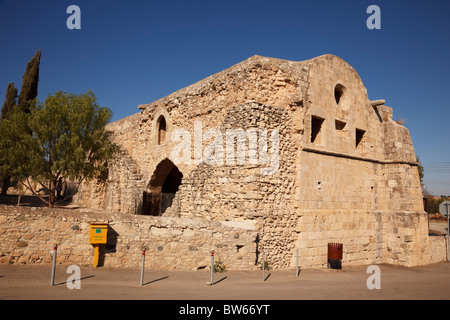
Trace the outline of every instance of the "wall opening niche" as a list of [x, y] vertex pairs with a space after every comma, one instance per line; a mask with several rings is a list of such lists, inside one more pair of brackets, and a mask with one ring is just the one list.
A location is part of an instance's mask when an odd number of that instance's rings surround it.
[[346, 126], [346, 122], [344, 122], [339, 120], [335, 120], [335, 127], [336, 131], [341, 132], [343, 132]]
[[166, 133], [167, 127], [165, 118], [162, 114], [158, 119], [157, 124], [157, 144], [160, 145], [165, 143], [166, 139]]
[[366, 130], [356, 129], [355, 136], [356, 134], [356, 148], [360, 148], [362, 146], [364, 137]]
[[341, 101], [345, 91], [345, 87], [341, 84], [337, 84], [335, 87], [334, 92], [335, 100], [337, 105], [339, 105]]
[[311, 116], [311, 143], [321, 143], [322, 141], [322, 129], [325, 119], [315, 116]]

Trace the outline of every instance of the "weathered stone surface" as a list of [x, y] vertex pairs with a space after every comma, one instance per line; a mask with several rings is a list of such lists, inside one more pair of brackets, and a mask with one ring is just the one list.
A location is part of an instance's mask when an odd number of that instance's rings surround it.
[[[256, 268], [261, 262], [262, 247], [273, 268], [294, 267], [296, 249], [300, 250], [300, 265], [304, 267], [323, 267], [327, 263], [327, 242], [339, 242], [344, 244], [344, 264], [390, 263], [410, 266], [445, 260], [445, 250], [435, 251], [441, 240], [429, 238], [415, 155], [408, 129], [392, 120], [393, 110], [384, 105], [384, 100], [370, 101], [362, 81], [356, 71], [342, 59], [332, 55], [325, 55], [310, 60], [298, 62], [255, 56], [152, 103], [139, 106], [141, 112], [108, 125], [114, 140], [122, 149], [122, 154], [109, 164], [107, 185], [87, 183], [74, 198], [79, 205], [118, 213], [112, 217], [113, 227], [127, 244], [118, 247], [112, 260], [116, 266], [134, 264], [124, 253], [134, 248], [134, 239], [147, 245], [152, 244], [161, 266], [168, 267], [161, 254], [169, 254], [172, 267], [199, 268], [208, 264], [205, 255], [212, 245], [228, 252], [230, 264], [238, 268]], [[268, 175], [264, 170], [273, 163], [249, 160], [249, 154], [261, 152], [261, 145], [251, 146], [246, 137], [244, 161], [236, 154], [227, 154], [227, 129], [247, 134], [251, 129], [266, 132], [268, 156], [273, 145], [279, 156], [275, 171]], [[188, 143], [191, 152], [179, 164], [173, 153], [181, 143], [175, 133], [180, 128], [189, 133], [192, 139]], [[52, 237], [52, 230], [60, 225], [54, 218], [38, 221], [40, 236]], [[213, 163], [204, 160], [211, 148], [224, 160]], [[254, 228], [237, 229], [239, 238], [231, 230], [232, 223], [250, 225]], [[22, 240], [22, 233], [9, 231], [7, 236], [15, 241]], [[205, 134], [211, 129], [223, 137], [217, 141]], [[81, 233], [86, 229], [81, 220], [75, 223], [81, 229], [69, 231]], [[269, 138], [274, 131], [279, 133], [278, 145]], [[142, 217], [138, 215], [161, 213], [163, 217]], [[27, 250], [32, 247], [37, 238], [27, 240]], [[171, 205], [159, 211], [163, 201], [170, 201]], [[71, 242], [83, 246], [80, 237]], [[7, 254], [15, 261], [12, 250]], [[226, 221], [227, 227], [218, 221]]]
[[[0, 216], [3, 222], [0, 226], [0, 263], [51, 263], [53, 244], [58, 244], [57, 263], [91, 265], [93, 260], [94, 248], [89, 242], [89, 229], [91, 223], [109, 223], [108, 243], [101, 246], [100, 251], [104, 265], [114, 267], [140, 267], [141, 250], [146, 247], [146, 264], [152, 269], [185, 269], [189, 270], [197, 268], [197, 261], [208, 259], [210, 250], [214, 250], [230, 270], [251, 270], [255, 268], [253, 261], [256, 249], [257, 233], [246, 229], [226, 226], [217, 221], [206, 221], [195, 218], [172, 218], [86, 212], [80, 212], [62, 209], [37, 208], [32, 211], [26, 207], [15, 207], [0, 205]], [[22, 221], [18, 221], [20, 216], [27, 217]], [[239, 255], [235, 248], [240, 245]]]

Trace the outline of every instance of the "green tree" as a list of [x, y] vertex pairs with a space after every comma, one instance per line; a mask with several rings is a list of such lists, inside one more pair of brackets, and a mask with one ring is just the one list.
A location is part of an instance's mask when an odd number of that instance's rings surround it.
[[[41, 51], [39, 48], [36, 52], [33, 58], [27, 63], [25, 72], [23, 78], [20, 94], [17, 103], [24, 112], [30, 113], [31, 104], [35, 101], [38, 93], [39, 69], [41, 55]], [[17, 95], [17, 90], [13, 83], [9, 83], [7, 91], [6, 98], [1, 111], [1, 116], [0, 120], [4, 119], [16, 103]], [[2, 195], [6, 195], [10, 184], [11, 176], [8, 170], [8, 167], [6, 163], [0, 163], [0, 173], [3, 177], [3, 184], [1, 192]]]
[[26, 66], [26, 70], [23, 76], [22, 84], [20, 93], [18, 99], [18, 104], [24, 112], [30, 113], [30, 104], [37, 96], [38, 92], [39, 70], [41, 54], [41, 50], [39, 48], [36, 52], [33, 58], [28, 62]]
[[[2, 107], [1, 111], [0, 120], [1, 121], [7, 117], [7, 115], [13, 108], [16, 104], [18, 94], [17, 93], [18, 91], [13, 82], [9, 84], [7, 88], [5, 100]], [[1, 195], [6, 195], [8, 189], [10, 185], [10, 180], [11, 178], [9, 174], [7, 166], [0, 164], [0, 174], [3, 178], [3, 183], [1, 193]], [[1, 135], [0, 138], [1, 141]]]
[[[110, 120], [113, 114], [109, 108], [98, 106], [95, 95], [90, 91], [80, 95], [58, 92], [54, 95], [49, 95], [44, 104], [31, 105], [30, 113], [25, 112], [19, 107], [15, 108], [7, 120], [0, 123], [0, 134], [4, 137], [1, 147], [4, 160], [11, 166], [11, 174], [15, 177], [28, 189], [51, 207], [56, 203], [56, 187], [59, 178], [70, 179], [80, 184], [84, 179], [105, 177], [102, 173], [105, 169], [105, 164], [116, 151], [116, 146], [109, 140], [110, 134], [104, 127]], [[40, 185], [48, 194], [48, 199], [39, 196], [29, 178]]]
[[9, 83], [8, 87], [7, 88], [5, 100], [2, 107], [1, 112], [0, 120], [5, 118], [8, 112], [16, 105], [16, 101], [18, 96], [18, 91], [14, 84], [15, 83]]
[[427, 212], [433, 214], [438, 214], [439, 212], [439, 207], [442, 202], [448, 200], [448, 197], [444, 196], [439, 197], [428, 195], [426, 196], [427, 200], [427, 204], [428, 208]]
[[420, 181], [421, 187], [423, 192], [425, 193], [425, 186], [423, 180], [425, 174], [423, 166], [421, 165], [420, 158], [417, 154], [416, 156], [416, 160], [418, 163], [418, 169]]

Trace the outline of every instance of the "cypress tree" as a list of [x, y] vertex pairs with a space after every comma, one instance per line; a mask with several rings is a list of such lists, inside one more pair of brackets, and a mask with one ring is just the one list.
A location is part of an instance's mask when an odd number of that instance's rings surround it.
[[26, 70], [23, 76], [22, 86], [18, 100], [18, 104], [23, 112], [30, 113], [30, 107], [29, 105], [30, 101], [36, 98], [38, 93], [39, 69], [41, 53], [41, 50], [39, 49], [31, 60], [27, 63]]
[[[14, 84], [15, 83], [9, 83], [8, 87], [7, 88], [5, 100], [4, 102], [1, 110], [0, 121], [6, 118], [7, 114], [11, 111], [16, 104], [17, 94], [18, 91]], [[9, 187], [11, 178], [8, 172], [4, 172], [3, 178], [3, 182], [2, 189], [0, 194], [2, 195], [6, 195]], [[2, 165], [0, 162], [0, 166]]]
[[[23, 76], [22, 85], [17, 104], [23, 112], [30, 113], [30, 102], [37, 97], [39, 76], [39, 69], [41, 53], [39, 48], [32, 59], [27, 63], [25, 72]], [[14, 85], [15, 84], [9, 83], [7, 91], [6, 98], [1, 111], [0, 119], [3, 120], [15, 105], [17, 96], [17, 90]], [[1, 195], [6, 195], [10, 184], [11, 177], [7, 169], [3, 167], [3, 184], [1, 192]], [[0, 168], [2, 165], [0, 162]]]
[[7, 88], [5, 100], [2, 107], [1, 112], [0, 120], [5, 118], [8, 112], [16, 105], [16, 101], [18, 96], [18, 91], [14, 84], [15, 83], [9, 83], [8, 87]]

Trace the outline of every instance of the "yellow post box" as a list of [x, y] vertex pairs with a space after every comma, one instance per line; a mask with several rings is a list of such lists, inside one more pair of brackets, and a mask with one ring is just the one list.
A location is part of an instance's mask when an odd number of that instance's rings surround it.
[[90, 227], [90, 235], [89, 240], [91, 244], [106, 244], [107, 242], [107, 238], [108, 224], [91, 224]]
[[106, 244], [107, 242], [107, 238], [108, 224], [90, 224], [89, 242], [94, 245], [95, 252], [94, 253], [94, 259], [93, 266], [95, 269], [98, 265], [99, 255], [99, 248], [100, 244]]

